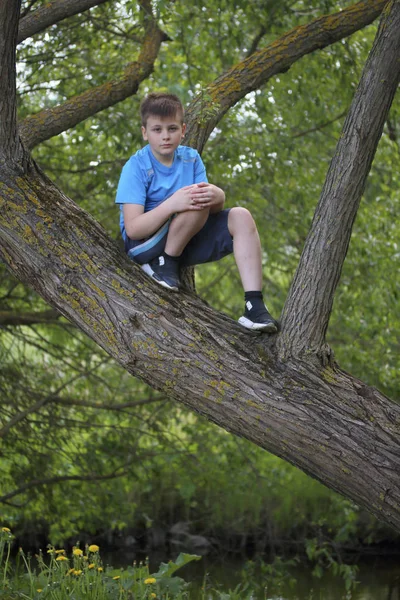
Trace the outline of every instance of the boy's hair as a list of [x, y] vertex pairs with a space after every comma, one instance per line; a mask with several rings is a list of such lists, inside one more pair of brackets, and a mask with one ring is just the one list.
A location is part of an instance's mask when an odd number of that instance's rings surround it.
[[156, 116], [164, 118], [169, 117], [175, 117], [177, 114], [182, 123], [184, 118], [184, 109], [181, 101], [176, 95], [167, 93], [151, 93], [142, 100], [140, 107], [140, 114], [143, 127], [147, 126], [147, 120], [149, 116]]

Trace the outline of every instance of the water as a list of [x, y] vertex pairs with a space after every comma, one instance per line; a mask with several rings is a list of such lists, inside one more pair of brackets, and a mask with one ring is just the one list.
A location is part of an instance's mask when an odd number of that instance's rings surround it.
[[[312, 570], [307, 564], [288, 569], [290, 574], [296, 582], [293, 586], [283, 583], [280, 589], [280, 595], [273, 595], [273, 589], [266, 587], [271, 594], [267, 594], [266, 598], [278, 598], [282, 600], [341, 600], [346, 598], [346, 591], [345, 584], [343, 579], [328, 572], [321, 578], [317, 578], [312, 575]], [[348, 597], [352, 600], [400, 600], [400, 560], [381, 561], [373, 560], [358, 565], [359, 569], [356, 578], [359, 583]], [[219, 564], [209, 565], [205, 562], [203, 566], [203, 574], [207, 569], [211, 584], [226, 592], [234, 588], [240, 578], [240, 574], [243, 564]], [[268, 586], [268, 578], [264, 576], [260, 582], [263, 587]], [[197, 583], [197, 577], [184, 576], [186, 580]], [[258, 595], [254, 595], [254, 599], [264, 600], [264, 593]]]
[[[278, 593], [269, 587], [267, 595], [255, 592], [252, 597], [257, 600], [325, 600], [400, 600], [400, 556], [380, 557], [360, 558], [355, 580], [359, 582], [351, 594], [347, 594], [343, 578], [326, 571], [321, 578], [314, 577], [309, 564], [299, 564], [284, 570], [286, 578], [288, 574], [297, 582], [292, 586], [283, 581]], [[181, 569], [177, 574], [191, 584], [191, 599], [200, 600], [204, 597], [203, 587], [216, 589], [226, 593], [235, 588], [237, 584], [244, 580], [241, 574], [246, 564], [246, 559], [213, 557], [207, 556], [198, 561], [194, 562]], [[118, 553], [103, 556], [104, 563], [114, 566], [125, 566], [132, 563], [135, 557]], [[272, 580], [268, 577], [261, 574], [259, 570], [255, 572], [254, 578], [260, 585], [262, 589]], [[150, 571], [155, 573], [161, 561], [166, 561], [165, 557], [150, 556]]]

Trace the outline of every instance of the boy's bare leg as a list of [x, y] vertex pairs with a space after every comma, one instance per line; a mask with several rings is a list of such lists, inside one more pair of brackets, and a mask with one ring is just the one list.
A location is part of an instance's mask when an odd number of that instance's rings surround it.
[[249, 329], [274, 333], [278, 332], [278, 325], [268, 311], [264, 303], [262, 291], [262, 279], [261, 246], [257, 229], [251, 213], [246, 209], [239, 207], [235, 207], [230, 210], [228, 218], [228, 228], [233, 240], [233, 251], [245, 293], [245, 310], [243, 316], [239, 318], [239, 323]]
[[165, 251], [168, 255], [173, 257], [181, 255], [187, 244], [192, 238], [204, 225], [209, 215], [209, 209], [205, 209], [201, 210], [180, 212], [172, 221], [169, 228], [165, 249]]
[[255, 222], [251, 214], [247, 209], [240, 207], [235, 207], [230, 210], [228, 218], [228, 228], [233, 240], [233, 249], [235, 260], [237, 264], [244, 291], [261, 291], [262, 287], [262, 275], [261, 246], [259, 236]]
[[204, 226], [209, 214], [209, 208], [200, 210], [195, 209], [178, 213], [171, 222], [169, 228], [165, 248], [163, 253], [148, 263], [141, 266], [143, 270], [162, 286], [174, 291], [178, 291], [181, 285], [179, 274], [179, 258], [190, 239]]

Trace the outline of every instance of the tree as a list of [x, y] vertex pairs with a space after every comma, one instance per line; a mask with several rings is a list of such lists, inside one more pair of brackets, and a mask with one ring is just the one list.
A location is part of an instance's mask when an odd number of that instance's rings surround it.
[[[2, 87], [0, 112], [1, 202], [0, 220], [1, 256], [20, 280], [32, 286], [49, 304], [85, 332], [129, 372], [235, 434], [243, 436], [291, 462], [335, 490], [341, 492], [393, 527], [399, 529], [399, 407], [384, 395], [341, 370], [325, 340], [333, 299], [349, 244], [352, 228], [371, 163], [400, 78], [399, 53], [400, 1], [382, 2], [361, 2], [337, 14], [317, 19], [252, 54], [214, 81], [193, 100], [188, 112], [188, 132], [186, 142], [201, 149], [223, 115], [247, 93], [265, 84], [271, 76], [290, 67], [300, 56], [340, 39], [372, 21], [384, 7], [381, 25], [346, 121], [282, 315], [281, 330], [277, 336], [265, 337], [242, 331], [232, 320], [207, 306], [190, 290], [177, 298], [153, 286], [135, 265], [127, 260], [97, 222], [65, 196], [36, 165], [17, 134], [15, 79], [15, 43], [17, 38], [18, 6], [8, 1], [0, 7], [2, 33], [0, 45]], [[21, 137], [29, 148], [137, 91], [138, 85], [150, 74], [161, 43], [167, 37], [158, 26], [148, 1], [141, 2], [143, 24], [142, 53], [117, 81], [92, 88], [59, 107], [50, 108], [21, 122]]]

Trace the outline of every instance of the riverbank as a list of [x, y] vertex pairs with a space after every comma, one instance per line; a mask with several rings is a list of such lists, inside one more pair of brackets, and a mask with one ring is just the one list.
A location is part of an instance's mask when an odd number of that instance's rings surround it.
[[211, 551], [204, 557], [182, 553], [168, 556], [157, 551], [142, 559], [141, 554], [121, 549], [100, 548], [97, 544], [75, 544], [71, 549], [50, 547], [38, 551], [33, 557], [17, 544], [11, 532], [5, 526], [0, 535], [0, 597], [5, 600], [24, 598], [35, 600], [66, 600], [72, 596], [77, 600], [101, 600], [105, 598], [144, 600], [148, 598], [171, 600], [240, 600], [250, 599], [255, 600], [274, 599], [287, 600], [394, 600], [400, 597], [400, 550], [394, 546], [370, 548], [368, 554], [349, 552], [318, 544], [315, 539], [304, 543], [304, 552], [285, 557], [277, 555], [273, 557], [254, 555], [251, 560], [244, 555]]

